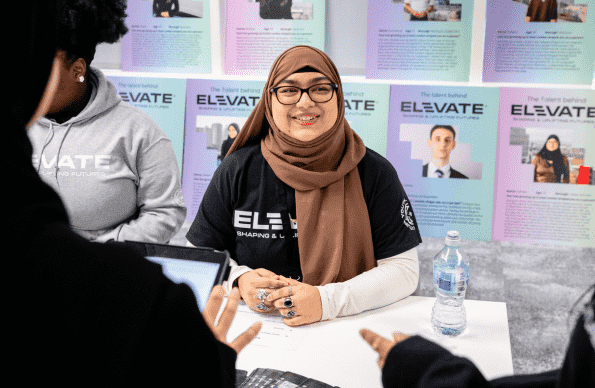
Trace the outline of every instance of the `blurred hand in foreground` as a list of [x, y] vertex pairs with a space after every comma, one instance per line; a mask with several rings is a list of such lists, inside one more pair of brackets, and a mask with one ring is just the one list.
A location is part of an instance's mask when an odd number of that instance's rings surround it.
[[393, 332], [393, 342], [367, 329], [360, 330], [360, 334], [365, 341], [379, 354], [378, 364], [380, 369], [382, 369], [386, 360], [386, 358], [392, 347], [406, 339], [411, 336], [398, 332]]
[[246, 331], [241, 334], [232, 342], [228, 343], [226, 339], [227, 333], [236, 312], [240, 297], [239, 291], [237, 287], [233, 289], [228, 298], [223, 312], [216, 326], [214, 324], [224, 297], [224, 288], [220, 285], [216, 285], [213, 289], [210, 295], [206, 306], [203, 313], [203, 316], [207, 324], [215, 336], [217, 340], [229, 346], [236, 351], [237, 355], [248, 343], [252, 341], [261, 329], [262, 323], [258, 322], [254, 324]]

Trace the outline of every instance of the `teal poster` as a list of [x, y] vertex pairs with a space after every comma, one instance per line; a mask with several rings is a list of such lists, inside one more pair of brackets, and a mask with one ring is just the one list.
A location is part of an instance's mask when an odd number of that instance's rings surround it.
[[476, 87], [409, 86], [392, 85], [391, 89], [387, 152], [387, 158], [394, 166], [412, 205], [422, 237], [445, 237], [448, 230], [458, 230], [464, 239], [491, 241], [494, 184], [495, 180], [496, 144], [499, 104], [499, 93], [497, 88]]
[[107, 78], [114, 84], [122, 100], [142, 110], [152, 118], [166, 134], [172, 143], [180, 171], [182, 170], [184, 122], [186, 83], [186, 79], [149, 78], [141, 77], [109, 76]]

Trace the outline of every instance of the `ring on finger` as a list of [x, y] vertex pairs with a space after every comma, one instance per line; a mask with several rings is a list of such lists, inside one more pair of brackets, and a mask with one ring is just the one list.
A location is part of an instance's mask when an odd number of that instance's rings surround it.
[[263, 301], [259, 304], [254, 306], [256, 309], [266, 311], [270, 311], [270, 307], [269, 309], [264, 303], [264, 301]]
[[266, 290], [262, 289], [261, 288], [255, 296], [255, 298], [259, 299], [264, 301], [269, 294]]
[[293, 311], [291, 310], [290, 309], [286, 315], [287, 318], [292, 318], [297, 314]]
[[289, 308], [293, 307], [293, 302], [291, 298], [289, 297], [288, 297], [284, 300], [283, 305], [285, 308]]

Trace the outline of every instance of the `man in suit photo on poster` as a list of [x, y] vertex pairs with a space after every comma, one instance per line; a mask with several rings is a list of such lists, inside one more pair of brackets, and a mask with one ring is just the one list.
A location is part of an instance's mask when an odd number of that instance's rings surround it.
[[429, 163], [423, 165], [423, 177], [438, 178], [468, 179], [467, 176], [452, 168], [449, 161], [451, 152], [455, 149], [456, 143], [455, 139], [456, 135], [454, 128], [449, 125], [436, 125], [432, 127], [428, 141], [428, 145], [432, 151], [432, 157]]

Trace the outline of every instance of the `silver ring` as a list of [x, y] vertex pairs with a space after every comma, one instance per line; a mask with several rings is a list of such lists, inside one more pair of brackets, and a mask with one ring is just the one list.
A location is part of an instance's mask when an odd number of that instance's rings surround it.
[[293, 302], [291, 298], [289, 297], [284, 300], [283, 304], [285, 308], [289, 308], [293, 307]]
[[261, 288], [255, 296], [255, 298], [259, 299], [264, 301], [269, 294], [266, 290], [262, 289]]
[[254, 306], [256, 309], [266, 311], [270, 311], [270, 307], [269, 309], [264, 303], [264, 301], [259, 304]]
[[292, 318], [297, 314], [293, 311], [291, 310], [290, 309], [286, 315], [287, 318]]

